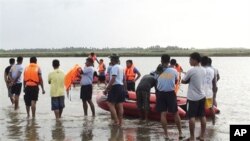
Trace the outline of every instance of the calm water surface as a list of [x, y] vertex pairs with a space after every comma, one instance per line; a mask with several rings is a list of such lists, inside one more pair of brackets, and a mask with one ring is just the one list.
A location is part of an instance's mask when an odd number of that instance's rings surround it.
[[[55, 58], [38, 58], [38, 63], [41, 67], [45, 84], [46, 95], [40, 94], [37, 104], [37, 115], [36, 119], [27, 119], [26, 116], [25, 106], [22, 93], [20, 97], [20, 110], [14, 111], [7, 96], [7, 92], [3, 78], [0, 81], [0, 141], [5, 141], [9, 140], [18, 141], [28, 140], [32, 141], [39, 140], [43, 141], [58, 140], [73, 141], [86, 140], [104, 141], [108, 140], [113, 141], [134, 141], [138, 140], [145, 141], [164, 140], [163, 131], [159, 122], [152, 121], [148, 123], [144, 123], [138, 119], [125, 118], [124, 125], [123, 127], [116, 127], [110, 126], [110, 114], [96, 106], [96, 114], [94, 118], [90, 116], [84, 117], [83, 114], [82, 103], [79, 97], [80, 90], [78, 86], [71, 91], [71, 102], [68, 98], [65, 101], [66, 106], [63, 113], [63, 118], [59, 121], [55, 121], [54, 114], [50, 109], [50, 103], [49, 86], [47, 83], [47, 77], [49, 72], [53, 70], [51, 66], [51, 61]], [[217, 121], [214, 127], [209, 120], [207, 124], [206, 140], [219, 140], [224, 141], [229, 140], [229, 124], [250, 124], [250, 113], [249, 109], [250, 105], [249, 99], [250, 93], [250, 78], [248, 74], [250, 69], [249, 65], [245, 65], [250, 61], [250, 57], [213, 57], [213, 65], [218, 68], [222, 79], [219, 82], [219, 89], [217, 98], [218, 106], [221, 111], [221, 114], [217, 115]], [[121, 64], [124, 65], [127, 59], [133, 59], [135, 64], [143, 75], [148, 73], [156, 68], [160, 61], [160, 57], [136, 57], [132, 58], [121, 58]], [[58, 58], [61, 62], [61, 69], [66, 72], [75, 64], [84, 64], [85, 58]], [[170, 137], [177, 141], [178, 135], [177, 129], [174, 124], [171, 123], [168, 125], [169, 129]], [[183, 66], [184, 70], [190, 69], [187, 57], [175, 57], [179, 63]], [[8, 65], [8, 58], [0, 58], [0, 75], [2, 78], [5, 67]], [[184, 135], [189, 136], [188, 121], [184, 120], [182, 122]], [[103, 85], [99, 87], [94, 85], [94, 95], [93, 100], [96, 105], [95, 98], [95, 93], [103, 90], [104, 86]], [[180, 95], [185, 96], [187, 87], [185, 86], [181, 86]], [[200, 126], [197, 122], [196, 127], [196, 135], [198, 136]], [[23, 64], [24, 66], [28, 65], [29, 58], [25, 58]], [[108, 58], [104, 58], [107, 65]]]

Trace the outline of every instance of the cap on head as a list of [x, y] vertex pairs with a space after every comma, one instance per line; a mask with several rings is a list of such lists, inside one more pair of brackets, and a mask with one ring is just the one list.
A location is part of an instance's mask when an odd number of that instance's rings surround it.
[[111, 61], [119, 62], [119, 56], [117, 54], [113, 54], [110, 56], [108, 57], [112, 60]]
[[170, 59], [170, 56], [167, 54], [163, 54], [161, 57], [161, 62], [164, 63], [169, 63]]

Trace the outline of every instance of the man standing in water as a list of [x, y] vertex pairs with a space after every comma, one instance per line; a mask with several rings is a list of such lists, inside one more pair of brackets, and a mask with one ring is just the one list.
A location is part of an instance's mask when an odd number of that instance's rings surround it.
[[157, 80], [157, 92], [156, 107], [159, 112], [161, 112], [161, 120], [162, 126], [164, 130], [166, 140], [167, 139], [169, 139], [167, 128], [167, 122], [166, 115], [167, 117], [167, 112], [172, 113], [173, 113], [175, 118], [175, 122], [177, 126], [179, 133], [179, 139], [182, 139], [183, 137], [181, 129], [181, 126], [180, 117], [178, 113], [177, 98], [175, 92], [175, 84], [177, 83], [178, 79], [178, 73], [174, 68], [168, 67], [170, 60], [170, 56], [166, 54], [165, 54], [161, 56], [161, 60], [162, 66], [163, 66], [167, 67], [165, 69], [160, 75]]
[[215, 113], [213, 107], [213, 81], [215, 81], [214, 78], [215, 74], [214, 76], [214, 69], [212, 67], [208, 66], [209, 58], [207, 56], [203, 56], [201, 59], [201, 65], [205, 68], [206, 72], [205, 83], [205, 87], [204, 87], [206, 98], [205, 104], [205, 108], [210, 110], [212, 114], [212, 122], [214, 126], [215, 123]]
[[220, 77], [218, 69], [213, 67], [212, 64], [212, 59], [210, 58], [208, 58], [208, 66], [212, 67], [214, 70], [214, 74], [213, 89], [213, 105], [216, 106], [217, 106], [216, 96], [217, 96], [218, 87], [217, 82], [219, 81]]
[[10, 58], [9, 61], [10, 66], [9, 64], [9, 66], [5, 68], [4, 77], [4, 78], [8, 92], [8, 97], [9, 97], [12, 104], [14, 104], [14, 98], [12, 94], [11, 93], [11, 79], [9, 77], [9, 73], [11, 68], [15, 63], [15, 59], [14, 58]]
[[183, 85], [184, 84], [188, 84], [189, 83], [187, 95], [187, 113], [189, 120], [189, 124], [190, 136], [189, 141], [194, 141], [195, 139], [195, 134], [194, 136], [195, 130], [195, 117], [199, 117], [201, 124], [201, 131], [199, 137], [196, 138], [203, 141], [204, 139], [206, 127], [205, 107], [205, 96], [204, 85], [206, 74], [206, 70], [202, 67], [200, 65], [201, 57], [199, 53], [195, 52], [190, 55], [190, 65], [193, 66], [186, 74], [182, 80]]
[[51, 86], [50, 90], [51, 98], [51, 109], [54, 111], [56, 119], [62, 118], [61, 117], [62, 113], [65, 106], [64, 99], [64, 79], [65, 75], [63, 71], [59, 69], [60, 64], [59, 60], [53, 60], [52, 65], [54, 69], [54, 71], [50, 73], [49, 72], [48, 78], [48, 82]]
[[24, 93], [25, 91], [24, 99], [26, 107], [27, 115], [28, 119], [30, 116], [30, 107], [32, 111], [32, 117], [35, 118], [36, 106], [36, 101], [38, 100], [39, 88], [38, 86], [41, 85], [43, 95], [44, 93], [45, 95], [45, 91], [44, 89], [42, 75], [40, 67], [37, 64], [37, 58], [35, 57], [31, 57], [30, 60], [30, 64], [25, 68], [24, 75]]
[[122, 104], [125, 100], [125, 90], [124, 85], [126, 85], [126, 82], [124, 74], [124, 70], [122, 66], [120, 65], [119, 64], [119, 57], [116, 55], [112, 55], [110, 58], [113, 66], [110, 73], [110, 77], [111, 77], [108, 85], [104, 92], [106, 95], [108, 92], [108, 99], [107, 97], [108, 104], [111, 114], [112, 119], [114, 120], [114, 124], [120, 126], [122, 125], [123, 115], [123, 106]]
[[155, 92], [156, 90], [156, 85], [158, 76], [162, 73], [163, 69], [162, 66], [158, 66], [156, 71], [149, 73], [151, 74], [144, 75], [139, 83], [137, 88], [136, 91], [137, 107], [140, 111], [141, 119], [146, 119], [144, 120], [148, 121], [148, 115], [150, 111], [150, 91], [152, 87], [155, 87]]
[[23, 61], [23, 57], [19, 57], [21, 56], [17, 57], [17, 64], [12, 66], [10, 70], [9, 77], [11, 81], [11, 94], [14, 95], [15, 95], [14, 98], [14, 106], [15, 104], [14, 108], [16, 111], [19, 107], [19, 96], [21, 92], [22, 86], [21, 73], [22, 75], [23, 69], [22, 63]]
[[87, 110], [88, 112], [88, 107], [87, 103], [89, 104], [92, 112], [92, 116], [95, 116], [95, 109], [94, 105], [92, 101], [92, 96], [93, 86], [92, 88], [93, 78], [94, 70], [93, 63], [94, 63], [92, 59], [91, 58], [87, 58], [86, 61], [85, 66], [82, 70], [81, 74], [81, 78], [80, 82], [81, 86], [80, 98], [82, 99], [83, 105], [84, 115], [86, 116], [88, 115]]
[[141, 75], [138, 69], [133, 65], [133, 61], [131, 60], [127, 60], [126, 62], [126, 66], [127, 66], [125, 70], [125, 74], [126, 78], [127, 86], [128, 91], [135, 91], [135, 82], [139, 79]]

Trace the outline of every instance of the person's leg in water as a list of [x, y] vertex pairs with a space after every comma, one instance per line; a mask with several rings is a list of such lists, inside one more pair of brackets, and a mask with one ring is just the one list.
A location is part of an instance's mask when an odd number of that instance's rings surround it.
[[54, 113], [57, 120], [60, 118], [60, 113], [59, 109], [55, 109], [57, 110], [54, 110]]
[[161, 112], [161, 121], [162, 127], [164, 130], [165, 137], [168, 138], [167, 124], [167, 121], [166, 116], [167, 112]]
[[144, 100], [144, 105], [143, 103], [144, 107], [144, 116], [147, 123], [148, 119], [148, 115], [150, 111], [150, 92], [145, 92], [144, 95], [143, 99], [144, 98], [143, 102]]
[[19, 107], [19, 95], [15, 95], [15, 96], [14, 100], [15, 98], [14, 102], [15, 106], [15, 110], [17, 110]]
[[62, 117], [63, 109], [64, 108], [60, 108], [59, 111], [59, 118], [61, 118]]
[[8, 95], [12, 104], [13, 106], [14, 104], [14, 97], [12, 93], [11, 92], [11, 87], [9, 86], [7, 86], [8, 91]]
[[211, 107], [210, 110], [212, 114], [212, 124], [215, 125], [215, 112], [213, 107]]
[[35, 118], [36, 110], [36, 101], [34, 100], [32, 100], [31, 103], [32, 117], [33, 118]]
[[86, 102], [86, 100], [82, 100], [83, 104], [84, 115], [87, 116], [88, 115], [88, 111], [87, 113], [88, 110], [87, 100]]
[[92, 116], [95, 116], [95, 108], [93, 103], [92, 100], [88, 100], [88, 104], [89, 104], [92, 112]]
[[194, 135], [195, 131], [195, 117], [193, 117], [189, 119], [189, 124], [190, 136], [189, 140], [192, 141], [196, 140], [195, 139]]
[[204, 140], [205, 136], [206, 124], [206, 117], [204, 116], [202, 117], [200, 117], [201, 126], [201, 130], [200, 135], [198, 138], [200, 139], [198, 140]]
[[121, 103], [119, 103], [115, 105], [118, 117], [120, 127], [123, 123], [123, 112], [124, 114], [123, 104]]
[[180, 139], [184, 138], [183, 133], [182, 135], [181, 124], [181, 120], [179, 115], [177, 111], [174, 115], [175, 119], [175, 122], [179, 132], [179, 139]]
[[31, 106], [26, 106], [27, 118], [31, 117], [30, 116], [30, 110]]
[[113, 116], [114, 123], [115, 125], [119, 125], [119, 122], [116, 109], [115, 106], [115, 104], [108, 102], [107, 102], [111, 115], [112, 118]]

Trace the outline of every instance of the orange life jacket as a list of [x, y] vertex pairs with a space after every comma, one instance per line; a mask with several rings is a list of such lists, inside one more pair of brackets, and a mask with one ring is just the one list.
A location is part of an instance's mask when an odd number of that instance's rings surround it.
[[134, 80], [136, 75], [136, 73], [134, 73], [134, 66], [133, 65], [129, 68], [125, 67], [127, 68], [125, 70], [126, 80], [130, 80], [128, 81], [133, 80]]
[[38, 74], [39, 72], [39, 66], [37, 64], [33, 63], [30, 64], [30, 65], [25, 68], [24, 75], [24, 80], [26, 84], [26, 86], [37, 86], [39, 83], [39, 81], [40, 83]]
[[105, 71], [104, 67], [104, 63], [100, 64], [99, 63], [98, 70], [100, 72], [104, 72]]

